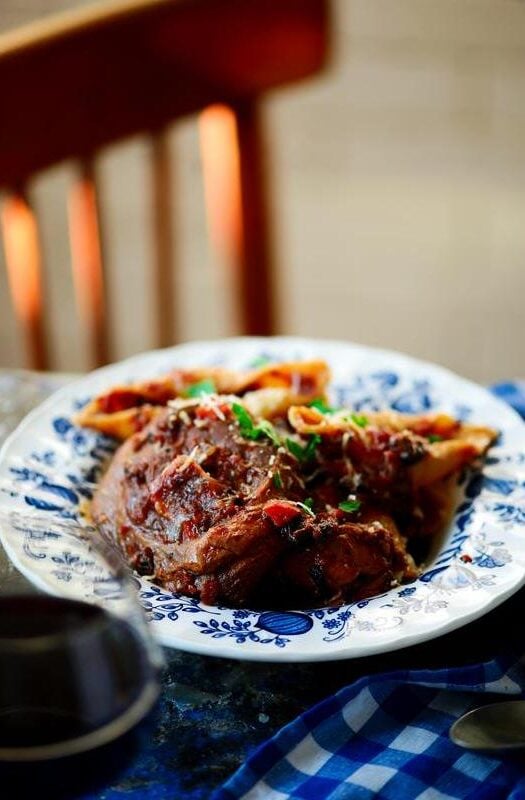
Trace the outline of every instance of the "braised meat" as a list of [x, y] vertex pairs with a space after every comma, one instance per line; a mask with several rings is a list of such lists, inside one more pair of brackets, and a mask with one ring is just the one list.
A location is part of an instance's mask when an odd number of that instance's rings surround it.
[[173, 370], [165, 376], [126, 386], [113, 387], [93, 399], [77, 415], [75, 421], [123, 441], [93, 497], [92, 515], [97, 526], [119, 542], [131, 566], [169, 590], [200, 598], [206, 603], [260, 607], [313, 607], [359, 600], [416, 577], [433, 546], [435, 534], [443, 529], [455, 503], [455, 485], [462, 470], [475, 464], [497, 437], [496, 430], [463, 423], [444, 413], [407, 415], [388, 410], [362, 413], [329, 406], [326, 395], [330, 371], [323, 361], [268, 364], [242, 372], [217, 367]]
[[[140, 573], [150, 575], [167, 589], [197, 596], [207, 603], [284, 605], [340, 602], [352, 596], [355, 590], [360, 597], [367, 587], [385, 588], [410, 572], [410, 560], [405, 554], [403, 542], [378, 521], [351, 523], [337, 506], [327, 512], [325, 498], [305, 485], [306, 464], [266, 435], [255, 440], [246, 438], [230, 404], [201, 404], [197, 401], [164, 408], [148, 426], [128, 439], [117, 452], [94, 497], [92, 512], [94, 520], [108, 535], [117, 536], [130, 563]], [[314, 503], [326, 510], [315, 513], [310, 509]]]

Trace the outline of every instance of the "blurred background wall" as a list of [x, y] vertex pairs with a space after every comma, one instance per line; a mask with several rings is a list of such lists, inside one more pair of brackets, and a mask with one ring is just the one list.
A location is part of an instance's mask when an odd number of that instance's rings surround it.
[[[508, 0], [335, 0], [335, 49], [332, 67], [322, 78], [277, 93], [265, 104], [269, 137], [283, 333], [340, 338], [399, 350], [441, 363], [481, 382], [525, 374], [525, 337], [523, 333], [525, 285], [525, 2]], [[103, 235], [106, 247], [116, 359], [151, 347], [151, 308], [147, 277], [143, 268], [150, 254], [147, 220], [150, 188], [143, 158], [146, 142], [136, 140], [105, 152], [99, 163], [107, 223]], [[228, 310], [228, 276], [209, 248], [206, 234], [197, 132], [194, 120], [175, 127], [170, 139], [176, 166], [178, 285], [183, 340], [232, 334]], [[70, 175], [67, 164], [42, 176], [34, 185], [34, 197], [42, 218], [48, 294], [57, 353], [56, 368], [79, 371], [86, 368], [73, 308], [64, 191]], [[82, 2], [56, 0], [0, 0], [0, 28], [4, 30]], [[8, 299], [4, 262], [0, 254], [0, 366], [18, 366], [24, 361]]]

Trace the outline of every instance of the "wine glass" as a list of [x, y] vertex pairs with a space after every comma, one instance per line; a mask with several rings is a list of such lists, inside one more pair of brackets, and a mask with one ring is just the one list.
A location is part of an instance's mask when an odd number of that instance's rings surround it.
[[[94, 536], [89, 542], [89, 558], [84, 559], [82, 577], [68, 580], [64, 571], [60, 597], [36, 587], [0, 553], [0, 776], [15, 780], [20, 796], [25, 790], [35, 789], [36, 775], [42, 775], [46, 785], [53, 784], [52, 797], [71, 797], [96, 779], [107, 780], [108, 764], [112, 769], [120, 762], [114, 746], [128, 736], [124, 750], [129, 754], [129, 734], [151, 713], [159, 694], [162, 653], [153, 640], [138, 602], [132, 576], [117, 548], [101, 537]], [[72, 553], [85, 533], [68, 528], [65, 552]]]

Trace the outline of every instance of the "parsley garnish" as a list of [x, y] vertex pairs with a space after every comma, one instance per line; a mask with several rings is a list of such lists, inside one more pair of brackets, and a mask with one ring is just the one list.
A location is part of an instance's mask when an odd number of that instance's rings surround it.
[[273, 425], [267, 420], [263, 419], [255, 426], [255, 430], [260, 432], [268, 438], [278, 447], [281, 445], [281, 440], [276, 431]]
[[286, 439], [286, 445], [289, 451], [301, 462], [308, 462], [313, 458], [317, 445], [322, 441], [320, 435], [315, 434], [310, 436], [308, 442], [304, 447], [297, 442], [289, 438]]
[[328, 405], [323, 398], [319, 397], [320, 398], [316, 398], [307, 404], [308, 406], [314, 408], [320, 412], [324, 414], [329, 413], [333, 413], [336, 409]]
[[361, 506], [361, 501], [357, 499], [352, 499], [354, 500], [349, 499], [349, 500], [341, 502], [338, 507], [341, 510], [347, 513], [351, 513], [355, 512], [359, 510]]
[[304, 500], [304, 505], [308, 507], [309, 509], [313, 511], [314, 501], [312, 497], [309, 497]]
[[198, 397], [211, 394], [216, 393], [217, 389], [214, 383], [211, 379], [206, 379], [199, 382], [194, 383], [187, 388], [184, 393], [185, 396], [191, 398], [198, 398]]
[[358, 426], [363, 428], [367, 426], [369, 422], [368, 418], [364, 415], [359, 415], [353, 412], [350, 416], [352, 421]]
[[267, 420], [262, 420], [258, 423], [254, 424], [253, 419], [243, 406], [237, 403], [232, 403], [232, 410], [239, 424], [241, 434], [244, 438], [252, 440], [258, 440], [261, 436], [265, 436], [271, 440], [276, 446], [280, 446], [281, 441], [273, 425]]
[[303, 504], [303, 502], [296, 501], [296, 505], [300, 508], [311, 517], [315, 517], [315, 515], [312, 509], [309, 504], [308, 505], [306, 500]]
[[253, 436], [254, 424], [250, 415], [243, 406], [237, 403], [232, 403], [232, 410], [239, 424], [241, 434], [246, 438], [259, 438]]
[[283, 490], [283, 483], [281, 475], [279, 471], [278, 471], [274, 473], [273, 474], [272, 478], [274, 486], [279, 490]]
[[443, 441], [443, 437], [441, 435], [435, 434], [430, 434], [427, 438], [430, 443], [433, 443]]
[[286, 438], [286, 445], [290, 453], [295, 456], [298, 460], [302, 460], [303, 456], [304, 448], [300, 444], [289, 438]]

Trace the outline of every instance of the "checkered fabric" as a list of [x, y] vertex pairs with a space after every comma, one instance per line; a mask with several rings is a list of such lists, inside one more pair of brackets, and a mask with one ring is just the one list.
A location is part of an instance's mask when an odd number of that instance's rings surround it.
[[[301, 715], [260, 747], [214, 796], [212, 800], [343, 800], [347, 798], [358, 800], [465, 800], [525, 800], [525, 758], [499, 757], [462, 750], [449, 739], [449, 730], [454, 721], [471, 708], [483, 703], [485, 695], [525, 695], [525, 667], [513, 651], [485, 663], [451, 669], [398, 671], [360, 679]], [[525, 409], [525, 383], [517, 387], [516, 395]], [[509, 400], [508, 383], [504, 392]]]
[[342, 800], [346, 798], [392, 800], [496, 800], [525, 798], [525, 766], [518, 762], [465, 751], [453, 744], [448, 735], [451, 724], [466, 711], [482, 702], [479, 693], [520, 695], [525, 689], [525, 671], [519, 663], [509, 667], [503, 658], [489, 663], [452, 670], [424, 671], [401, 671], [362, 679], [304, 713], [258, 749], [236, 774], [214, 796], [214, 800], [284, 800], [291, 797], [306, 800]]

